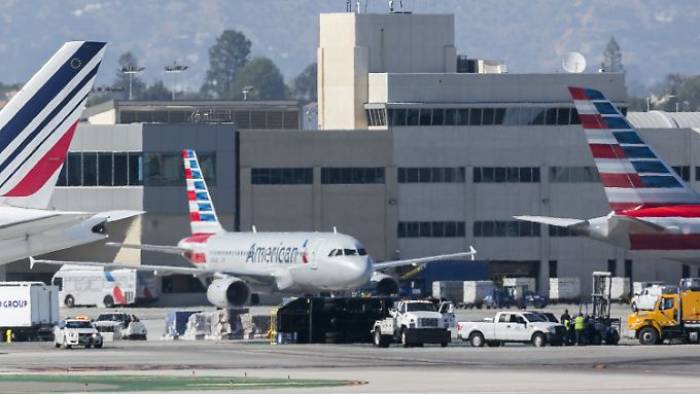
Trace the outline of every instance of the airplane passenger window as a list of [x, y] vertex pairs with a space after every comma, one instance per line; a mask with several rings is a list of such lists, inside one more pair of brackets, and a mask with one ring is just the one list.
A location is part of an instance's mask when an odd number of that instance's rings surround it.
[[357, 250], [351, 249], [344, 249], [344, 255], [347, 256], [353, 256], [357, 255]]

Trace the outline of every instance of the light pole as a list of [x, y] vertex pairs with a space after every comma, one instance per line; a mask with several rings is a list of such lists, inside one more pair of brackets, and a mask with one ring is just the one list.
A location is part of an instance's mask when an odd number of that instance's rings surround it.
[[144, 67], [133, 64], [129, 64], [124, 66], [119, 70], [124, 74], [129, 75], [129, 100], [133, 100], [133, 79], [134, 75], [141, 73], [146, 68]]
[[173, 74], [173, 86], [171, 91], [172, 93], [172, 99], [174, 102], [176, 93], [177, 83], [177, 75], [182, 72], [187, 70], [190, 67], [186, 65], [181, 65], [174, 61], [172, 65], [168, 65], [164, 67], [165, 72], [169, 74]]
[[248, 95], [254, 91], [256, 89], [252, 86], [246, 86], [242, 89], [243, 99], [245, 101], [247, 101], [248, 97]]

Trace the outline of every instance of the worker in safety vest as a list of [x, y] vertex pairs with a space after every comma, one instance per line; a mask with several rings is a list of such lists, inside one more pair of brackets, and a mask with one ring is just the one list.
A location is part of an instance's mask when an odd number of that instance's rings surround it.
[[574, 328], [576, 336], [576, 344], [580, 346], [581, 345], [583, 345], [583, 341], [585, 325], [585, 321], [584, 317], [582, 313], [579, 313], [574, 320]]
[[564, 338], [562, 338], [565, 345], [570, 345], [572, 341], [573, 333], [573, 328], [571, 322], [571, 318], [568, 312], [568, 309], [565, 309], [564, 313], [560, 316], [560, 323], [565, 326], [565, 331]]

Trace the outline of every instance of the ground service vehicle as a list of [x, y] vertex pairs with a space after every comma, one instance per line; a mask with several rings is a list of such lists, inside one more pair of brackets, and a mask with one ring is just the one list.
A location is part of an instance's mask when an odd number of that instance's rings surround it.
[[404, 347], [415, 346], [421, 346], [426, 343], [438, 343], [445, 348], [451, 340], [448, 320], [439, 312], [431, 301], [411, 300], [409, 301], [400, 301], [390, 311], [390, 317], [375, 322], [372, 332], [374, 345], [378, 347], [387, 347], [393, 342], [400, 342]]
[[677, 293], [678, 289], [674, 287], [662, 285], [655, 285], [646, 287], [637, 294], [632, 297], [630, 304], [632, 311], [643, 310], [653, 310], [660, 295], [664, 293]]
[[134, 315], [123, 313], [106, 313], [104, 314], [100, 314], [95, 321], [95, 325], [100, 332], [110, 332], [118, 334], [119, 339], [130, 339], [147, 340], [147, 331], [145, 325]]
[[57, 348], [62, 347], [68, 349], [74, 346], [83, 346], [87, 348], [93, 347], [98, 348], [102, 348], [103, 344], [103, 338], [96, 328], [93, 323], [86, 319], [67, 319], [61, 321], [54, 329], [54, 344]]
[[457, 337], [468, 342], [474, 347], [481, 347], [485, 344], [492, 346], [499, 346], [504, 343], [509, 342], [531, 343], [537, 347], [542, 347], [548, 343], [554, 345], [561, 345], [565, 335], [565, 329], [562, 324], [546, 321], [540, 314], [527, 312], [499, 312], [492, 318], [488, 318], [478, 322], [457, 322]]
[[681, 280], [679, 292], [671, 294], [661, 294], [653, 309], [648, 311], [640, 310], [629, 315], [627, 321], [628, 329], [634, 333], [634, 337], [638, 339], [641, 344], [648, 345], [661, 343], [665, 340], [679, 339], [690, 342], [698, 342], [700, 331], [700, 279], [695, 278]]
[[50, 340], [53, 326], [59, 321], [58, 290], [55, 286], [47, 286], [41, 282], [0, 282], [0, 334], [5, 341], [7, 331], [11, 329], [12, 337], [16, 340]]
[[59, 297], [63, 306], [70, 307], [78, 305], [98, 306], [109, 308], [116, 306], [122, 306], [131, 305], [139, 301], [155, 300], [160, 292], [156, 276], [149, 272], [140, 272], [134, 269], [120, 269], [110, 270], [102, 267], [75, 265], [64, 265], [56, 272], [51, 283], [59, 287]]

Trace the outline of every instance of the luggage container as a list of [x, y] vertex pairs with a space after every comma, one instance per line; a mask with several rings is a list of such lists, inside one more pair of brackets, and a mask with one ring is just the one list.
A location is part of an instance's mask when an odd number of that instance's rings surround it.
[[580, 278], [549, 278], [549, 299], [553, 302], [570, 302], [579, 303], [581, 294]]
[[529, 277], [504, 277], [502, 285], [503, 287], [518, 288], [522, 288], [523, 291], [527, 292], [528, 290], [532, 292], [536, 292], [536, 282], [535, 278]]
[[612, 301], [625, 302], [629, 302], [630, 298], [630, 278], [626, 277], [612, 277], [608, 279], [611, 280], [611, 284], [608, 288], [610, 289], [610, 298]]
[[2, 334], [2, 341], [6, 339], [7, 330], [11, 330], [14, 340], [52, 340], [53, 326], [59, 322], [58, 289], [54, 286], [48, 286], [41, 282], [0, 282], [0, 334]]
[[461, 303], [463, 307], [470, 308], [482, 308], [485, 297], [492, 295], [494, 290], [494, 286], [493, 282], [489, 280], [484, 281], [467, 281], [463, 282], [463, 298]]
[[436, 281], [432, 283], [432, 297], [436, 299], [443, 300], [447, 300], [452, 302], [453, 304], [458, 305], [462, 303], [463, 295], [463, 281]]

